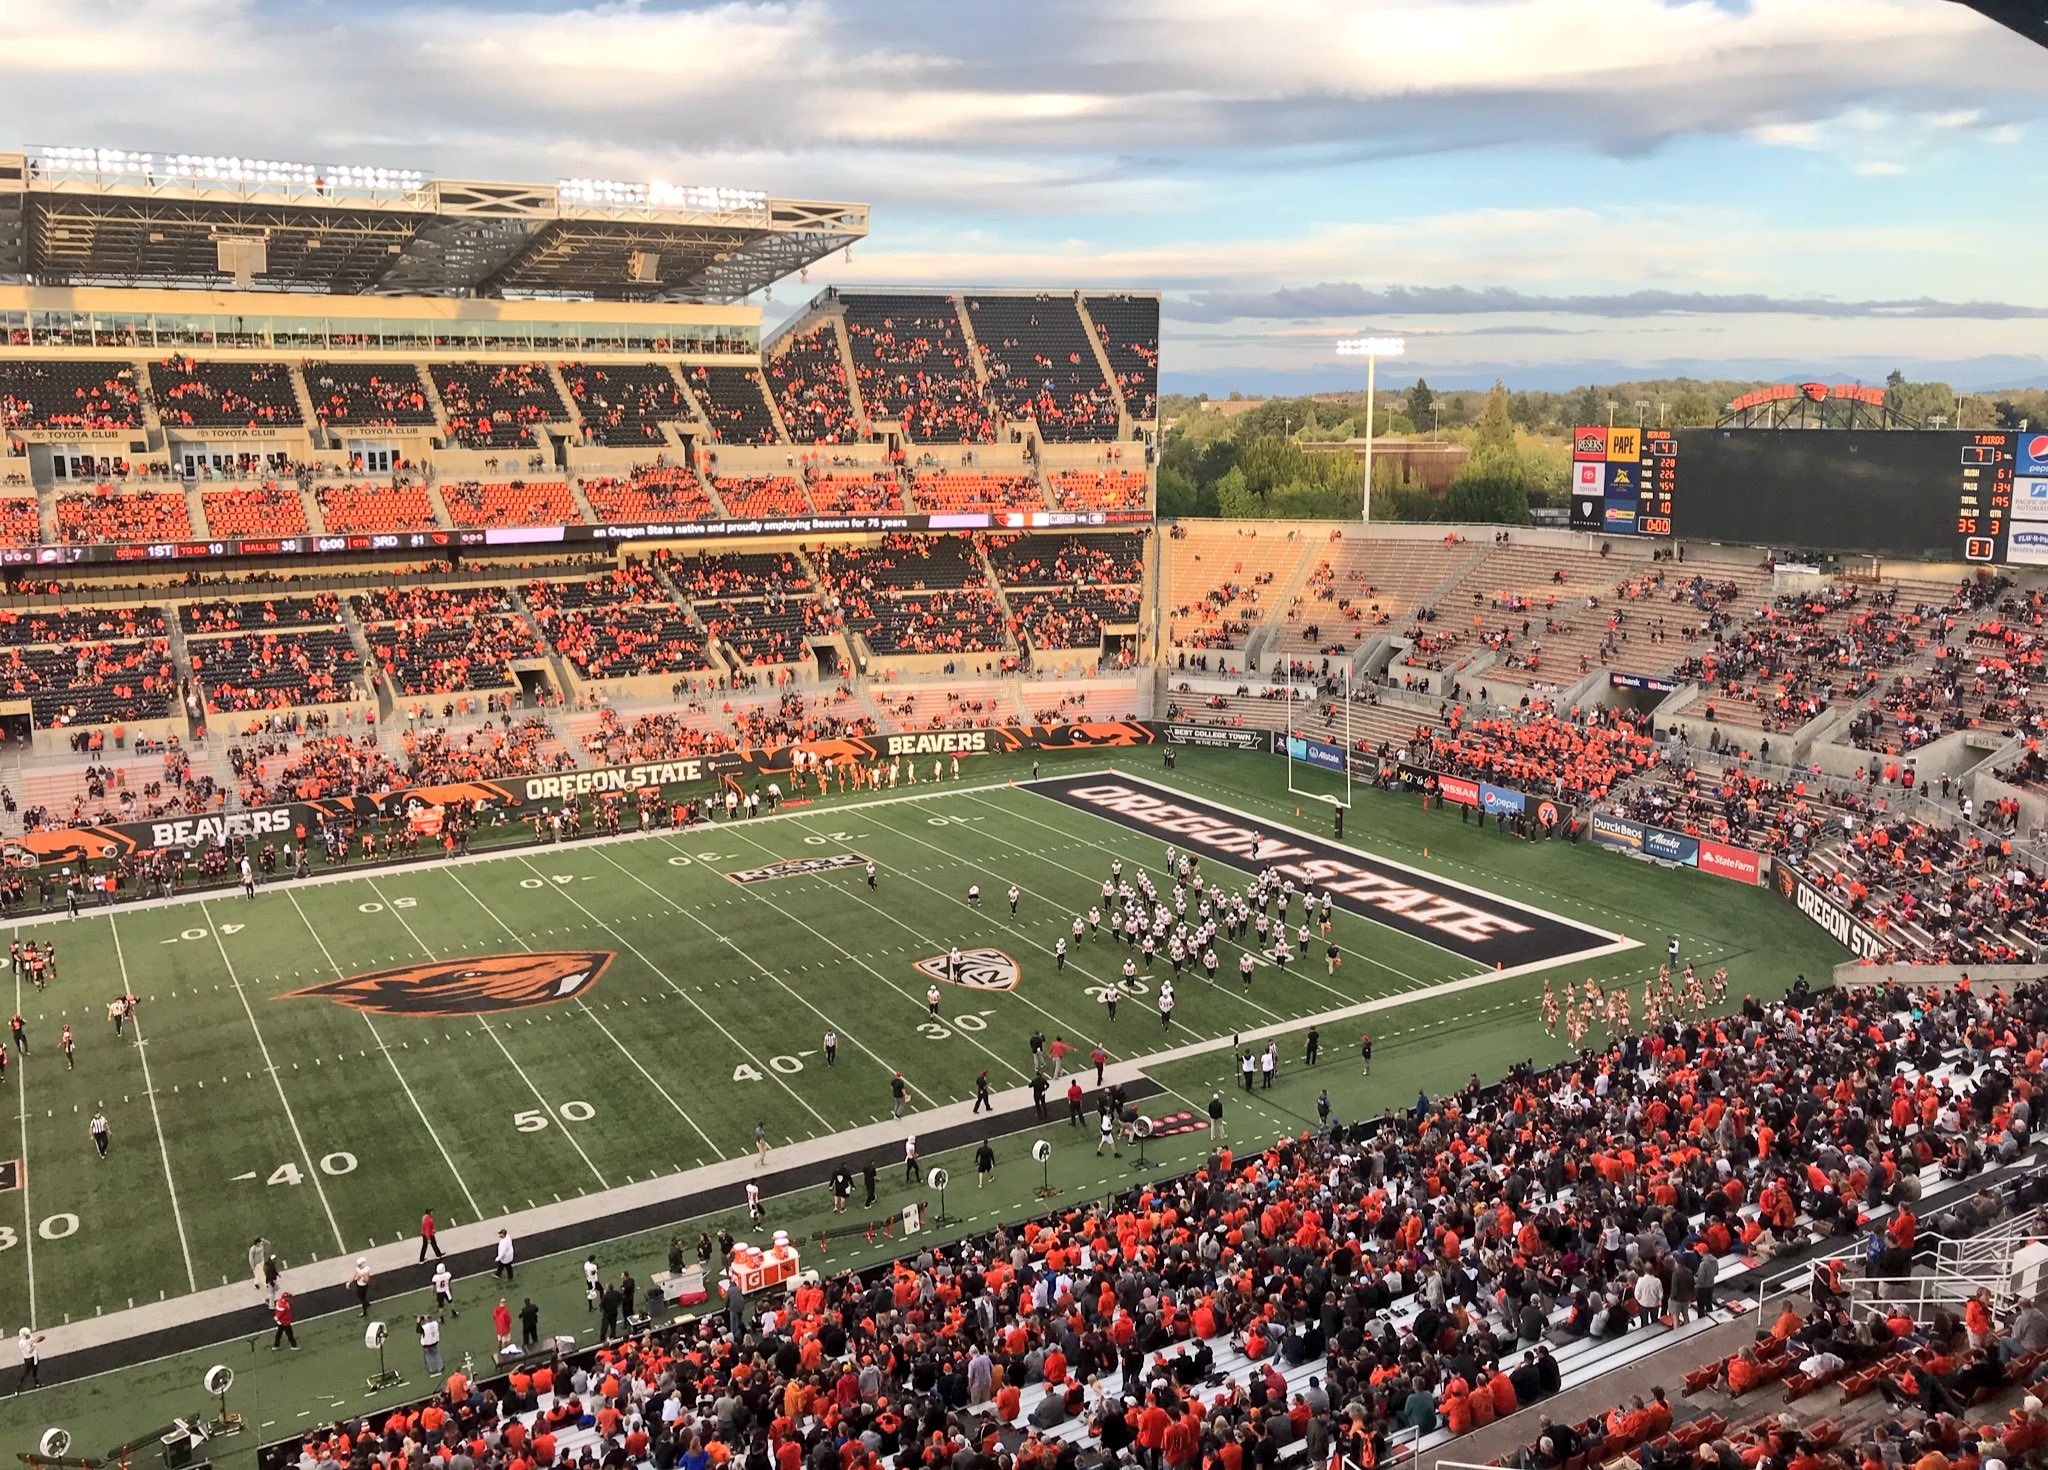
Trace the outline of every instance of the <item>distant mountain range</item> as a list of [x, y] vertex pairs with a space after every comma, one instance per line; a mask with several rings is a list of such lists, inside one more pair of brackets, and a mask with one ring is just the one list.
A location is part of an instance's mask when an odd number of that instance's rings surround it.
[[[1853, 360], [1823, 368], [1810, 361], [1731, 361], [1685, 360], [1650, 363], [1600, 360], [1501, 367], [1441, 367], [1413, 360], [1381, 365], [1382, 387], [1404, 386], [1420, 375], [1437, 391], [1485, 391], [1498, 376], [1510, 390], [1562, 392], [1590, 384], [1674, 378], [1882, 383], [1895, 368], [1912, 381], [1946, 382], [1959, 393], [1995, 393], [2048, 384], [2048, 356], [1988, 355], [1954, 360], [1908, 358]], [[1258, 368], [1179, 372], [1173, 369], [1170, 331], [1162, 346], [1161, 388], [1165, 392], [1225, 398], [1233, 390], [1248, 396], [1297, 396], [1325, 392], [1355, 392], [1361, 387], [1359, 372], [1341, 373], [1322, 363], [1298, 371]]]

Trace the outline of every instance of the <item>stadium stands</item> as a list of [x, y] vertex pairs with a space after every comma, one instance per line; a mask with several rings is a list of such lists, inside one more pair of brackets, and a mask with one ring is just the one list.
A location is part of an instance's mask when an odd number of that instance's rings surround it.
[[1081, 470], [1066, 469], [1049, 475], [1055, 508], [1073, 512], [1102, 511], [1138, 512], [1150, 507], [1150, 491], [1146, 474], [1135, 469]]
[[472, 449], [532, 448], [536, 443], [534, 425], [567, 422], [573, 417], [563, 403], [545, 366], [537, 363], [500, 364], [471, 362], [434, 364], [434, 383], [445, 411], [449, 436], [455, 444]]
[[689, 416], [686, 400], [673, 373], [663, 364], [610, 364], [562, 363], [560, 369], [574, 403], [581, 432], [589, 444], [616, 447], [662, 446], [667, 442], [660, 426], [665, 422], [681, 422]]
[[1159, 348], [1159, 301], [1155, 298], [1107, 295], [1086, 297], [1085, 303], [1133, 421], [1149, 423], [1156, 419]]
[[737, 445], [761, 445], [779, 442], [777, 430], [760, 371], [754, 367], [696, 365], [687, 369], [686, 376], [716, 441]]
[[906, 509], [900, 480], [891, 472], [876, 471], [867, 475], [854, 475], [821, 473], [811, 479], [809, 487], [811, 499], [820, 515], [829, 516], [874, 513], [902, 513]]
[[180, 603], [177, 610], [180, 629], [187, 635], [299, 626], [342, 625], [341, 599], [330, 592], [301, 596], [283, 596], [258, 599]]
[[119, 723], [167, 716], [179, 689], [167, 639], [151, 637], [137, 640], [64, 644], [60, 646], [10, 646], [0, 653], [0, 694], [29, 700], [34, 725], [46, 729]]
[[417, 367], [405, 362], [310, 361], [301, 364], [301, 372], [320, 428], [383, 428], [432, 426], [436, 420]]
[[989, 535], [983, 543], [989, 560], [1001, 582], [1012, 587], [1079, 586], [1086, 584], [1140, 584], [1144, 577], [1144, 536], [1128, 533], [1082, 535], [1047, 533]]
[[737, 670], [803, 663], [808, 659], [811, 640], [829, 638], [834, 630], [832, 621], [816, 597], [721, 600], [706, 598], [692, 604], [714, 641], [725, 651], [728, 663]]
[[209, 713], [237, 713], [354, 701], [369, 697], [360, 655], [348, 631], [336, 627], [304, 626], [281, 631], [248, 632], [192, 639], [186, 645], [192, 677], [205, 692], [205, 707]]
[[1023, 723], [1024, 716], [1000, 681], [951, 681], [939, 686], [911, 684], [876, 691], [875, 700], [889, 728], [899, 731], [934, 730]]
[[491, 528], [582, 523], [566, 483], [555, 480], [480, 483], [472, 481], [441, 485], [441, 495], [452, 522], [457, 526]]
[[1033, 420], [1047, 442], [1071, 442], [1115, 438], [1119, 416], [1114, 396], [1105, 381], [1073, 296], [1043, 294], [1036, 296], [967, 296], [964, 301], [988, 375], [989, 393], [1006, 420]]
[[426, 490], [417, 484], [374, 483], [324, 484], [315, 491], [323, 528], [329, 534], [434, 530], [439, 524]]
[[181, 491], [120, 493], [105, 483], [90, 491], [61, 494], [56, 503], [56, 525], [60, 541], [85, 544], [143, 543], [193, 540], [194, 533], [186, 497]]
[[1044, 492], [1036, 478], [1029, 474], [990, 474], [944, 471], [920, 471], [912, 479], [911, 498], [916, 508], [925, 514], [1000, 513], [1007, 511], [1044, 511], [1047, 507]]
[[0, 360], [0, 419], [22, 428], [42, 430], [102, 430], [132, 428], [143, 423], [140, 377], [134, 363], [61, 359]]
[[581, 480], [579, 487], [601, 523], [689, 522], [713, 519], [716, 510], [696, 473], [680, 465], [658, 464], [636, 468], [627, 479], [604, 477]]
[[1034, 649], [1097, 649], [1104, 625], [1134, 625], [1140, 620], [1139, 589], [1135, 587], [1090, 587], [1074, 589], [1045, 589], [1010, 591], [1006, 596], [1012, 611], [1012, 628], [1019, 637], [1028, 640]]
[[201, 489], [201, 506], [209, 538], [249, 538], [302, 535], [310, 530], [297, 487], [270, 482], [258, 487]]
[[732, 517], [743, 519], [808, 515], [813, 512], [801, 483], [794, 477], [786, 475], [764, 475], [741, 478], [721, 477], [714, 482], [720, 500]]
[[819, 547], [812, 555], [825, 587], [836, 598], [849, 629], [862, 635], [875, 655], [988, 654], [1004, 649], [1006, 641], [1001, 611], [988, 587], [987, 574], [973, 545], [961, 539], [936, 536], [889, 535], [870, 547]]
[[1341, 533], [1310, 552], [1311, 566], [1296, 602], [1286, 610], [1281, 647], [1291, 654], [1343, 655], [1356, 650], [1376, 632], [1396, 634], [1427, 606], [1436, 588], [1474, 554], [1470, 546], [1450, 540], [1415, 541], [1382, 539]]
[[163, 422], [186, 427], [255, 429], [296, 427], [304, 422], [290, 368], [285, 363], [201, 360], [188, 356], [174, 356], [150, 365], [150, 380], [154, 404]]
[[975, 376], [953, 298], [926, 296], [846, 295], [844, 324], [861, 398], [871, 420], [901, 423], [908, 438], [921, 443], [986, 443], [994, 441], [996, 418]]
[[33, 547], [41, 542], [41, 514], [38, 501], [32, 496], [0, 496], [0, 546], [19, 548]]
[[1278, 596], [1294, 578], [1310, 545], [1298, 533], [1267, 527], [1182, 522], [1167, 541], [1170, 640], [1180, 649], [1242, 650], [1255, 625], [1275, 612]]
[[534, 581], [524, 591], [542, 636], [556, 653], [564, 656], [585, 679], [609, 679], [642, 674], [689, 674], [712, 668], [705, 633], [675, 601], [663, 579], [649, 566], [634, 564], [601, 577], [568, 581]]
[[386, 587], [351, 599], [350, 606], [362, 624], [375, 662], [396, 696], [443, 696], [471, 691], [501, 690], [511, 685], [510, 662], [545, 657], [532, 627], [520, 613], [508, 592], [499, 588], [462, 588]]
[[854, 442], [858, 437], [836, 322], [828, 318], [801, 335], [790, 338], [766, 365], [766, 377], [793, 442], [800, 444], [841, 444]]

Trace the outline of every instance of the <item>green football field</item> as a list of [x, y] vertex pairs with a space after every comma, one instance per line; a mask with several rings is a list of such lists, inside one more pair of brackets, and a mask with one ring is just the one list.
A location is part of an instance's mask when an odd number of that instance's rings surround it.
[[[921, 1108], [970, 1098], [980, 1069], [999, 1090], [1028, 1082], [1034, 1029], [1129, 1060], [1213, 1037], [1219, 1049], [1154, 1068], [1162, 1108], [1197, 1107], [1232, 1078], [1232, 1035], [1413, 990], [1418, 999], [1373, 1015], [1380, 1060], [1368, 1079], [1348, 1057], [1358, 1029], [1327, 1028], [1325, 1066], [1307, 1072], [1291, 1039], [1280, 1087], [1233, 1104], [1233, 1140], [1303, 1127], [1323, 1086], [1344, 1118], [1368, 1114], [1565, 1051], [1538, 1023], [1542, 973], [1431, 994], [1481, 966], [1340, 909], [1334, 932], [1347, 960], [1331, 977], [1317, 952], [1283, 973], [1262, 964], [1247, 995], [1236, 982], [1239, 948], [1219, 942], [1220, 984], [1183, 980], [1170, 1036], [1149, 1004], [1164, 958], [1111, 1025], [1098, 998], [1127, 953], [1108, 938], [1082, 943], [1061, 974], [1050, 952], [1118, 860], [1159, 873], [1162, 843], [1019, 786], [1029, 758], [971, 759], [957, 783], [824, 801], [752, 822], [436, 864], [20, 926], [17, 937], [57, 941], [60, 972], [43, 993], [15, 982], [31, 1050], [7, 1070], [18, 1117], [0, 1147], [19, 1161], [14, 1190], [0, 1193], [0, 1327], [49, 1327], [243, 1280], [252, 1235], [296, 1265], [410, 1239], [428, 1206], [444, 1228], [532, 1208], [748, 1154], [758, 1121], [777, 1147], [888, 1118], [890, 1074], [903, 1071]], [[1361, 788], [1348, 843], [1479, 890], [1640, 940], [1644, 947], [1551, 974], [1641, 982], [1675, 932], [1689, 961], [1731, 971], [1730, 1002], [1826, 972], [1841, 952], [1773, 894], [1563, 844], [1524, 844]], [[0, 1402], [0, 1448], [16, 1450], [51, 1422], [112, 1440], [193, 1407], [197, 1354]], [[1327, 807], [1287, 794], [1284, 765], [1254, 756], [1183, 750], [1177, 773], [1162, 773], [1157, 752], [1092, 752], [1045, 763], [1046, 773], [1116, 767], [1268, 822], [1326, 834]], [[313, 1415], [364, 1407], [354, 1316], [305, 1324], [306, 1354], [231, 1357], [273, 1438]], [[1014, 957], [1022, 978], [1010, 991], [943, 985], [938, 1020], [927, 1015], [925, 962], [955, 945]], [[1092, 1156], [1093, 1137], [1056, 1126], [1052, 1181], [1080, 1195], [1125, 1182]], [[961, 1229], [1030, 1213], [1036, 1170], [1007, 1168]], [[578, 1261], [522, 1263], [546, 1312], [582, 1315]], [[852, 853], [879, 864], [873, 892], [856, 865], [737, 882], [727, 875]], [[797, 1233], [826, 1223], [823, 1195], [780, 1201], [770, 1218]], [[661, 1263], [660, 1233], [607, 1248], [642, 1276]], [[142, 999], [137, 1024], [117, 1040], [105, 1008], [125, 985]], [[86, 1127], [96, 1107], [108, 1115], [113, 1147], [100, 1161]], [[1157, 1145], [1169, 1166], [1207, 1148], [1195, 1134]], [[832, 1265], [874, 1258], [889, 1247], [850, 1243]], [[883, 1209], [908, 1199], [885, 1157]], [[66, 1022], [76, 1033], [75, 1069], [57, 1054]], [[1243, 875], [1209, 862], [1210, 879], [1239, 887]], [[390, 982], [336, 983], [405, 966]], [[826, 1030], [839, 1036], [836, 1066], [822, 1056]]]

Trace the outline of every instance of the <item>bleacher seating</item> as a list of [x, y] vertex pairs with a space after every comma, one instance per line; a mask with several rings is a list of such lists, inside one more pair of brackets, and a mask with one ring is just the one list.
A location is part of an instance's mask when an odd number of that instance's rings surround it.
[[1178, 647], [1218, 650], [1242, 650], [1256, 624], [1285, 610], [1277, 606], [1280, 591], [1291, 581], [1315, 542], [1278, 528], [1182, 522], [1165, 542], [1171, 642]]
[[153, 605], [122, 605], [64, 610], [0, 610], [0, 646], [61, 645], [162, 638], [169, 630], [164, 608]]
[[986, 587], [987, 573], [974, 544], [965, 538], [934, 535], [891, 534], [874, 543], [859, 545], [825, 545], [811, 549], [812, 560], [827, 587], [839, 593], [880, 588], [908, 591]]
[[22, 428], [42, 430], [100, 430], [133, 428], [143, 423], [140, 380], [136, 366], [131, 362], [58, 359], [0, 360], [0, 419]]
[[892, 472], [876, 471], [867, 475], [856, 475], [821, 473], [812, 478], [809, 485], [810, 496], [820, 516], [839, 516], [874, 513], [902, 513], [906, 510], [900, 481]]
[[760, 371], [754, 367], [698, 365], [687, 368], [686, 377], [716, 441], [738, 445], [770, 445], [778, 440], [773, 410], [769, 403]]
[[1156, 419], [1159, 348], [1159, 300], [1116, 295], [1087, 296], [1085, 303], [1133, 421], [1149, 423]]
[[1474, 553], [1469, 545], [1441, 540], [1425, 541], [1396, 540], [1345, 534], [1309, 551], [1311, 565], [1296, 603], [1286, 610], [1281, 647], [1291, 654], [1341, 655], [1355, 651], [1376, 632], [1398, 635], [1428, 603], [1430, 593]]
[[185, 495], [180, 491], [119, 493], [106, 484], [92, 490], [59, 495], [56, 505], [57, 536], [61, 542], [79, 544], [152, 543], [195, 539]]
[[1142, 583], [1144, 538], [1134, 533], [1033, 533], [988, 535], [983, 545], [999, 579], [1008, 587], [1043, 587]]
[[711, 552], [678, 556], [659, 552], [656, 561], [683, 595], [691, 599], [802, 595], [816, 590], [809, 571], [801, 558], [788, 552]]
[[790, 338], [766, 364], [766, 377], [793, 442], [800, 444], [838, 444], [854, 442], [858, 437], [836, 322], [829, 317], [805, 333]]
[[1041, 437], [1048, 442], [1072, 442], [1115, 438], [1119, 413], [1071, 294], [1034, 296], [967, 296], [965, 303], [988, 376], [989, 394], [1006, 420], [1035, 420]]
[[207, 428], [284, 428], [301, 426], [303, 419], [290, 367], [283, 363], [193, 359], [189, 356], [173, 356], [150, 365], [152, 396], [160, 418], [168, 425]]
[[306, 595], [181, 603], [177, 609], [180, 628], [187, 635], [303, 626], [342, 625], [341, 601], [333, 592]]
[[954, 299], [940, 296], [844, 295], [844, 325], [862, 400], [870, 420], [902, 423], [907, 438], [922, 443], [988, 443], [995, 438], [996, 417], [971, 366]]
[[534, 581], [524, 591], [544, 639], [586, 679], [609, 679], [635, 675], [692, 673], [713, 667], [704, 630], [692, 622], [686, 610], [675, 602], [665, 583], [650, 567], [635, 564], [596, 578], [567, 581]]
[[441, 495], [452, 522], [460, 527], [485, 528], [546, 525], [581, 524], [581, 519], [565, 482], [556, 480], [479, 483], [472, 481], [441, 485]]
[[435, 424], [434, 412], [417, 368], [408, 362], [305, 361], [300, 368], [319, 427], [331, 428], [425, 427]]
[[807, 662], [811, 640], [829, 638], [834, 628], [817, 597], [788, 598], [698, 599], [692, 605], [716, 644], [726, 652], [730, 664], [737, 669], [755, 668]]
[[235, 713], [352, 701], [368, 697], [360, 653], [346, 630], [330, 626], [303, 626], [275, 631], [255, 631], [187, 640], [186, 649], [193, 678], [204, 690], [208, 713]]
[[1099, 647], [1103, 626], [1135, 625], [1140, 620], [1140, 593], [1137, 587], [1103, 586], [1080, 588], [1013, 590], [1007, 593], [1015, 633], [1038, 650], [1071, 649], [1094, 649]]
[[685, 466], [660, 464], [636, 467], [627, 479], [604, 477], [582, 480], [579, 488], [602, 524], [633, 524], [645, 522], [692, 522], [713, 519], [716, 510], [697, 475]]
[[1007, 511], [1044, 511], [1047, 507], [1044, 492], [1036, 478], [1029, 474], [992, 474], [952, 471], [921, 471], [912, 479], [911, 498], [918, 510], [927, 514], [1001, 513]]
[[741, 519], [810, 515], [811, 507], [800, 481], [789, 475], [764, 475], [741, 478], [723, 477], [714, 480], [718, 495], [730, 516]]
[[393, 586], [352, 597], [350, 605], [363, 625], [373, 658], [396, 695], [414, 697], [503, 689], [513, 683], [509, 668], [511, 661], [545, 657], [532, 627], [504, 588], [437, 588]]
[[686, 401], [673, 373], [662, 363], [608, 364], [562, 363], [559, 370], [569, 389], [583, 435], [590, 444], [620, 447], [661, 446], [667, 442], [660, 426], [664, 423], [679, 423], [688, 417]]
[[901, 731], [1023, 724], [1023, 716], [1001, 682], [948, 680], [944, 685], [908, 684], [875, 691], [875, 701], [888, 728]]
[[165, 717], [177, 693], [178, 683], [167, 640], [159, 637], [131, 641], [80, 643], [51, 647], [10, 647], [0, 652], [0, 693], [11, 698], [29, 698], [33, 723], [40, 728], [61, 728]]
[[201, 489], [201, 502], [209, 538], [248, 538], [303, 535], [310, 531], [297, 487], [272, 482], [262, 486]]
[[379, 532], [433, 530], [438, 524], [428, 493], [422, 486], [381, 483], [324, 484], [315, 491], [323, 527], [329, 534], [355, 534]]
[[1146, 472], [1132, 469], [1086, 470], [1067, 469], [1056, 472], [1049, 477], [1056, 509], [1077, 512], [1145, 511], [1150, 505], [1150, 492]]
[[536, 443], [534, 425], [567, 422], [571, 417], [544, 365], [536, 363], [462, 363], [435, 363], [434, 380], [446, 416], [449, 436], [455, 444], [472, 449], [532, 448]]
[[0, 546], [16, 548], [31, 547], [41, 542], [41, 517], [39, 503], [34, 496], [9, 495], [0, 497]]

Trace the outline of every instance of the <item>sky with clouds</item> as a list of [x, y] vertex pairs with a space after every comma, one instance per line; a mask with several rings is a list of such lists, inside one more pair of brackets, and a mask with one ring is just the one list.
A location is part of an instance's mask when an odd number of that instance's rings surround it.
[[958, 0], [820, 0], [692, 5], [636, 0], [578, 8], [515, 0], [0, 0], [8, 31], [0, 136], [12, 144], [88, 145], [424, 168], [445, 177], [530, 180], [585, 176], [716, 184], [872, 204], [870, 241], [776, 290], [771, 323], [824, 285], [1080, 285], [1158, 290], [1166, 296], [1163, 374], [1169, 391], [1345, 386], [1331, 342], [1356, 331], [1399, 332], [1432, 382], [1550, 387], [1619, 376], [1945, 376], [1967, 390], [2048, 382], [2048, 53], [1950, 0], [1050, 0], [1023, 7]]

